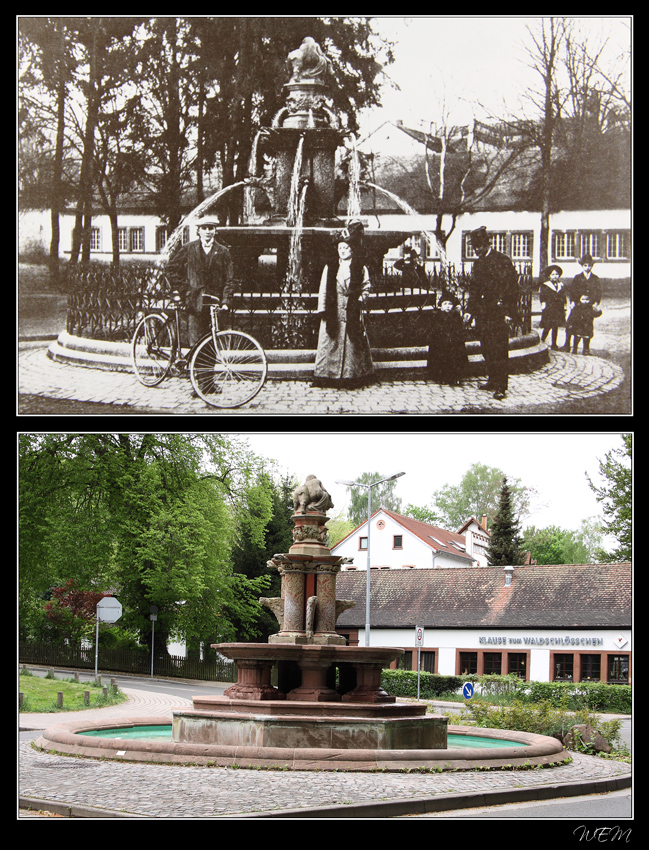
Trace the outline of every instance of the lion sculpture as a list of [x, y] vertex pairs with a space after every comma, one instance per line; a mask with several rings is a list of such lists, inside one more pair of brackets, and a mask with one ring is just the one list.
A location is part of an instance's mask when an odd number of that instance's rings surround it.
[[317, 512], [323, 514], [328, 510], [334, 507], [331, 497], [324, 488], [320, 480], [313, 475], [308, 475], [305, 482], [294, 491], [293, 496], [293, 500], [295, 513]]

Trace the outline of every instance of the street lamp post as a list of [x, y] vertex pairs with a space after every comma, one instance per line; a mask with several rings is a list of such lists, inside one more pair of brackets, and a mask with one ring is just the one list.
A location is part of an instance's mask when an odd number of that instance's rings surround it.
[[380, 484], [397, 479], [405, 474], [405, 472], [399, 472], [373, 483], [369, 484], [344, 480], [335, 481], [338, 484], [362, 487], [366, 488], [368, 492], [368, 518], [367, 541], [367, 563], [366, 586], [366, 613], [365, 636], [365, 646], [370, 646], [370, 530], [371, 508], [371, 494], [372, 488]]

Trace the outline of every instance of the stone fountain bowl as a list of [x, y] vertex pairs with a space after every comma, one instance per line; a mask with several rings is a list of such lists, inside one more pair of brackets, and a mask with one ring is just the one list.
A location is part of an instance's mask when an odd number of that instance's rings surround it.
[[[514, 731], [457, 726], [448, 727], [449, 734], [488, 737], [494, 740], [493, 748], [460, 748], [409, 750], [344, 749], [234, 746], [184, 743], [139, 739], [117, 739], [109, 737], [111, 730], [144, 726], [172, 725], [172, 717], [153, 716], [107, 721], [61, 723], [49, 727], [34, 743], [35, 747], [57, 754], [135, 762], [299, 770], [327, 770], [369, 772], [373, 771], [394, 772], [418, 770], [436, 772], [441, 771], [479, 769], [499, 769], [558, 765], [569, 759], [569, 753], [557, 739], [551, 737]], [[86, 737], [80, 733], [106, 730], [107, 737]], [[520, 746], [498, 746], [498, 741], [518, 742]]]

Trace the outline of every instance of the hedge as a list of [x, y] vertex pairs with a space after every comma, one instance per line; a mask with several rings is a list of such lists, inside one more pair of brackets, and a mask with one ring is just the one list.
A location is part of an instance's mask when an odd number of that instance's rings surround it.
[[[446, 676], [420, 672], [420, 698], [425, 699], [435, 699], [447, 694], [458, 692], [466, 680], [479, 686], [477, 691], [486, 697], [503, 695], [512, 697], [524, 703], [533, 703], [544, 701], [558, 708], [568, 706], [570, 710], [590, 709], [605, 713], [620, 714], [632, 714], [632, 686], [590, 682], [567, 683], [559, 682], [527, 682], [514, 675], [501, 676], [493, 675]], [[393, 696], [417, 697], [417, 671], [385, 669], [382, 675], [382, 687]]]
[[[381, 683], [383, 688], [390, 694], [396, 696], [417, 697], [417, 671], [383, 669]], [[433, 699], [438, 698], [444, 694], [455, 692], [460, 688], [465, 680], [456, 676], [444, 676], [421, 671], [420, 676], [420, 689], [419, 694], [422, 699]]]

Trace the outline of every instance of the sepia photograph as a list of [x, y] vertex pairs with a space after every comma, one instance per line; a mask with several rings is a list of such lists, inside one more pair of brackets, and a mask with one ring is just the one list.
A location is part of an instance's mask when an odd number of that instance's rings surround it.
[[18, 128], [17, 415], [380, 416], [632, 416], [632, 151], [631, 106], [633, 16], [491, 16], [273, 16], [111, 17], [17, 16], [16, 21]]

